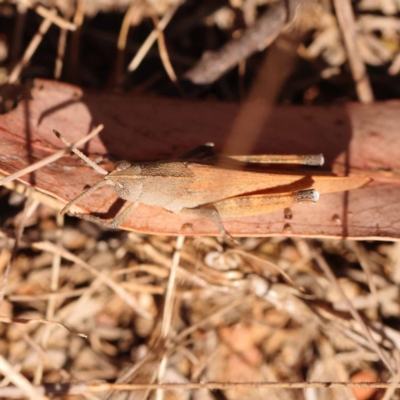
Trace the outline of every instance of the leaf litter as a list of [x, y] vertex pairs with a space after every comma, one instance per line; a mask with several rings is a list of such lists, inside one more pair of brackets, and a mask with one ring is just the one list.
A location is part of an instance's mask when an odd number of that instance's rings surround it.
[[[15, 187], [27, 196], [14, 203], [9, 189], [0, 188], [1, 202], [8, 207], [2, 216], [0, 239], [0, 269], [3, 273], [0, 334], [0, 371], [4, 378], [0, 396], [6, 398], [55, 396], [69, 398], [147, 398], [154, 384], [176, 383], [181, 386], [153, 392], [154, 399], [211, 399], [217, 396], [229, 399], [295, 399], [391, 398], [397, 398], [400, 339], [397, 322], [399, 317], [400, 246], [398, 242], [355, 242], [339, 240], [274, 237], [270, 238], [246, 237], [235, 250], [218, 238], [206, 237], [189, 238], [107, 231], [83, 221], [58, 216], [59, 205], [52, 202], [51, 208], [32, 190], [24, 191]], [[390, 74], [398, 72], [398, 56], [393, 49], [398, 21], [394, 18], [366, 16], [357, 19], [361, 34], [359, 43], [362, 60], [372, 65], [391, 63]], [[321, 57], [326, 64], [318, 72], [325, 77], [337, 75], [346, 56], [331, 9], [322, 7], [313, 42], [302, 49], [304, 57]], [[73, 24], [66, 18], [58, 19], [46, 8], [38, 5], [34, 11], [45, 18], [46, 26], [36, 34], [20, 62], [6, 79], [17, 80], [24, 66], [28, 68], [30, 59], [51, 21], [63, 29], [74, 29], [82, 24], [83, 16], [98, 14], [100, 6], [87, 1], [87, 9], [76, 9], [66, 1], [60, 8], [63, 15], [74, 15]], [[177, 7], [176, 2], [155, 1], [153, 11], [137, 10], [136, 23], [146, 16], [152, 17], [164, 67], [174, 76], [161, 32], [167, 11]], [[397, 12], [397, 3], [390, 1], [378, 2], [367, 0], [357, 6], [364, 11], [379, 10], [386, 16]], [[207, 24], [228, 27], [236, 20], [229, 9], [207, 17]], [[256, 7], [237, 0], [233, 6], [242, 10], [249, 26], [257, 15]], [[115, 2], [113, 10], [126, 10], [129, 2]], [[356, 392], [351, 383], [364, 382], [364, 392]], [[379, 381], [387, 393], [376, 393]], [[184, 61], [172, 50], [170, 59]], [[303, 99], [312, 99], [315, 92], [310, 90]], [[27, 5], [18, 1], [22, 14]], [[92, 82], [96, 81], [96, 72], [90, 72]], [[367, 381], [377, 384], [366, 389]]]

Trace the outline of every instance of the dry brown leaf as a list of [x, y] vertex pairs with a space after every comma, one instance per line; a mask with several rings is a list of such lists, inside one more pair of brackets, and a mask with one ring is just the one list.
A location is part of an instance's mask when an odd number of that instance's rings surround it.
[[[400, 213], [400, 176], [399, 137], [397, 131], [400, 124], [399, 103], [394, 101], [369, 105], [349, 104], [326, 107], [306, 106], [280, 106], [275, 108], [264, 127], [253, 153], [290, 154], [323, 153], [328, 167], [340, 174], [361, 175], [374, 177], [373, 183], [361, 189], [349, 192], [323, 195], [316, 205], [299, 204], [292, 208], [293, 218], [289, 221], [284, 219], [284, 210], [254, 217], [225, 219], [224, 224], [230, 233], [241, 236], [260, 236], [279, 235], [392, 239], [400, 237], [400, 225], [396, 218]], [[72, 141], [76, 141], [101, 122], [106, 126], [103, 132], [86, 146], [85, 151], [92, 157], [110, 153], [131, 161], [146, 161], [170, 158], [206, 142], [213, 141], [218, 151], [229, 139], [229, 133], [239, 109], [239, 105], [233, 104], [122, 96], [103, 93], [84, 93], [77, 87], [52, 81], [36, 80], [31, 90], [31, 100], [19, 102], [17, 108], [0, 117], [0, 171], [7, 175], [56, 152], [62, 145], [52, 132], [55, 128]], [[22, 181], [31, 184], [41, 191], [66, 201], [75, 197], [86, 187], [103, 178], [75, 156], [66, 156], [55, 163], [24, 177]], [[123, 228], [147, 233], [178, 234], [184, 232], [189, 235], [219, 234], [212, 220], [172, 214], [160, 208], [140, 205], [125, 224]], [[105, 187], [82, 200], [79, 205], [84, 212], [108, 213], [108, 217], [116, 214], [118, 207], [111, 207], [117, 198], [112, 189]], [[247, 134], [243, 132], [241, 143], [233, 143], [232, 147], [239, 155]], [[112, 163], [104, 167], [112, 170]]]

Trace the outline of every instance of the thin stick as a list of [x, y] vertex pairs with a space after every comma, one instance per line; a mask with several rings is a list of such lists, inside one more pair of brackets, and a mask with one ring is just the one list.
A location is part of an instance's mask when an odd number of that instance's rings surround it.
[[38, 5], [34, 7], [34, 9], [37, 13], [45, 19], [49, 20], [50, 21], [54, 24], [58, 26], [63, 30], [67, 30], [74, 31], [78, 28], [77, 27], [76, 25], [57, 15], [55, 13], [41, 5]]
[[[35, 396], [40, 396], [45, 394], [54, 396], [71, 395], [85, 395], [88, 393], [96, 393], [116, 390], [123, 391], [152, 390], [158, 389], [171, 390], [199, 390], [203, 389], [212, 390], [226, 390], [251, 389], [255, 390], [264, 389], [306, 389], [319, 388], [323, 389], [342, 388], [365, 388], [386, 389], [391, 387], [400, 388], [400, 383], [395, 384], [388, 382], [323, 382], [319, 381], [315, 382], [310, 382], [304, 381], [302, 382], [217, 382], [185, 383], [139, 384], [130, 384], [94, 383], [88, 384], [80, 382], [68, 382], [57, 384], [46, 384], [33, 387]], [[20, 398], [27, 394], [19, 387], [8, 386], [0, 388], [0, 396], [6, 398]], [[1, 359], [0, 370], [3, 369], [3, 359]]]
[[29, 324], [38, 323], [52, 325], [56, 325], [65, 329], [72, 334], [83, 338], [87, 338], [87, 334], [77, 332], [70, 328], [64, 324], [60, 323], [59, 321], [40, 318], [31, 319], [23, 318], [10, 318], [2, 316], [0, 316], [0, 322], [12, 324], [13, 323]]
[[[370, 388], [386, 388], [391, 387], [392, 383], [380, 382], [206, 382], [202, 383], [174, 383], [152, 384], [109, 384], [105, 383], [93, 384], [88, 385], [87, 388], [90, 392], [102, 392], [108, 390], [118, 390], [123, 391], [142, 390], [146, 389], [151, 390], [157, 389], [172, 390], [180, 390], [184, 389], [189, 390], [197, 389], [220, 390], [245, 388], [252, 389], [278, 389], [287, 388], [291, 389], [328, 388], [351, 388], [355, 387]], [[393, 387], [400, 388], [400, 383], [396, 383]]]
[[55, 64], [54, 77], [56, 80], [60, 79], [62, 71], [63, 65], [63, 61], [65, 53], [66, 47], [67, 34], [67, 30], [65, 29], [61, 29], [59, 38], [58, 43], [57, 52], [57, 56]]
[[400, 378], [400, 371], [399, 369], [395, 376], [392, 377], [392, 385], [389, 387], [387, 389], [384, 395], [381, 399], [382, 400], [389, 400], [394, 398], [394, 393], [396, 389], [396, 384], [399, 384]]
[[[165, 295], [164, 310], [163, 315], [163, 319], [161, 327], [161, 337], [165, 340], [169, 333], [171, 327], [172, 317], [175, 302], [174, 301], [174, 297], [176, 285], [176, 276], [181, 256], [181, 252], [183, 244], [185, 240], [185, 236], [179, 235], [176, 241], [175, 251], [172, 259], [171, 268], [168, 281], [167, 289]], [[158, 368], [157, 379], [158, 382], [161, 382], [165, 374], [168, 358], [166, 354], [162, 359]], [[156, 390], [156, 400], [162, 400], [164, 397], [164, 391], [160, 390]]]
[[[168, 359], [167, 355], [164, 355], [162, 358], [158, 368], [157, 378], [157, 382], [162, 384], [163, 378], [164, 376], [166, 371]], [[165, 391], [161, 389], [157, 389], [155, 395], [155, 400], [163, 400], [164, 398]]]
[[[170, 272], [168, 283], [165, 295], [165, 300], [164, 307], [162, 324], [161, 329], [161, 337], [165, 340], [169, 333], [171, 325], [174, 306], [174, 297], [176, 285], [176, 279], [177, 271], [179, 264], [181, 254], [181, 250], [184, 244], [185, 236], [179, 235], [176, 241], [175, 251], [173, 255]], [[164, 355], [159, 365], [157, 377], [157, 381], [161, 383], [166, 371], [167, 363], [167, 355]], [[156, 400], [162, 400], [164, 396], [164, 391], [158, 390], [156, 392]]]
[[11, 65], [15, 65], [16, 62], [21, 52], [22, 42], [25, 27], [27, 10], [27, 5], [20, 2], [16, 2], [16, 12], [17, 10], [16, 18], [14, 26], [13, 35], [13, 39], [12, 43], [9, 47], [10, 49], [10, 53], [9, 60]]
[[357, 31], [354, 15], [351, 4], [349, 0], [333, 0], [334, 5], [338, 21], [344, 41], [347, 52], [348, 59], [359, 100], [363, 103], [370, 103], [374, 101], [374, 96], [370, 84], [369, 78], [367, 74], [365, 65], [359, 53], [356, 41]]
[[172, 260], [170, 273], [167, 287], [165, 297], [165, 303], [163, 317], [163, 321], [161, 331], [161, 335], [163, 339], [167, 338], [170, 328], [171, 324], [174, 305], [174, 298], [176, 278], [178, 268], [181, 255], [181, 250], [184, 244], [185, 236], [179, 235], [176, 242], [175, 251]]
[[[270, 45], [278, 36], [290, 17], [288, 10], [287, 3], [283, 1], [278, 1], [272, 3], [264, 13], [257, 19], [253, 25], [244, 30], [239, 38], [233, 39], [216, 51], [208, 52], [207, 57], [202, 57], [198, 63], [185, 73], [185, 78], [196, 84], [203, 85], [213, 83], [229, 70], [233, 68], [242, 60], [246, 59], [254, 53], [262, 50]], [[291, 3], [291, 8], [295, 3], [301, 9], [301, 4], [306, 2], [297, 1]]]
[[66, 148], [59, 151], [54, 154], [43, 159], [35, 163], [0, 180], [0, 186], [19, 178], [24, 175], [28, 174], [34, 171], [59, 159], [72, 150], [90, 140], [97, 135], [105, 127], [101, 124], [93, 130], [86, 136], [75, 143], [70, 145]]
[[[51, 292], [56, 292], [59, 288], [59, 281], [61, 265], [61, 255], [58, 253], [53, 253], [53, 259], [52, 263], [51, 272], [50, 288]], [[57, 246], [62, 247], [62, 238], [64, 223], [64, 216], [60, 214], [57, 214], [56, 223], [57, 221], [56, 240]], [[52, 320], [54, 319], [57, 302], [57, 299], [54, 297], [50, 297], [47, 302], [46, 315], [46, 320]], [[42, 381], [43, 375], [44, 365], [44, 361], [41, 357], [40, 360], [37, 364], [34, 377], [34, 383], [38, 384]], [[52, 331], [52, 325], [47, 325], [44, 330], [43, 334], [41, 338], [41, 346], [43, 350], [46, 350], [48, 345], [48, 341]]]
[[[52, 24], [52, 20], [45, 18], [41, 24], [37, 32], [32, 39], [25, 51], [23, 56], [19, 62], [15, 66], [8, 78], [8, 83], [15, 83], [18, 79], [22, 70], [27, 64], [35, 52], [42, 40], [44, 35], [45, 35]], [[51, 10], [51, 14], [55, 15], [55, 10]]]
[[0, 371], [2, 375], [7, 378], [17, 387], [21, 390], [21, 394], [25, 397], [26, 396], [33, 400], [37, 399], [38, 400], [45, 400], [46, 398], [43, 393], [38, 393], [35, 388], [22, 374], [18, 372], [0, 355]]
[[33, 295], [7, 295], [7, 299], [12, 302], [25, 302], [42, 301], [46, 301], [51, 298], [54, 298], [60, 300], [68, 299], [69, 298], [81, 296], [87, 289], [86, 287], [78, 289], [65, 291], [60, 291], [52, 293], [48, 293]]
[[179, 1], [166, 12], [156, 28], [155, 28], [147, 38], [138, 51], [135, 56], [132, 60], [128, 67], [128, 71], [132, 72], [136, 70], [156, 40], [158, 36], [157, 30], [164, 30], [183, 1]]

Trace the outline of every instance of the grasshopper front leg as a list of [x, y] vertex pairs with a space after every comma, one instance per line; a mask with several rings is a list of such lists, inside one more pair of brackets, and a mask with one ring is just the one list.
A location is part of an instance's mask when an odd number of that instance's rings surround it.
[[95, 223], [103, 227], [111, 229], [118, 229], [121, 224], [129, 217], [133, 210], [137, 207], [138, 203], [137, 202], [131, 203], [121, 212], [117, 216], [110, 220], [103, 219], [98, 217], [91, 214], [79, 213], [70, 214], [74, 216], [78, 217], [87, 221]]

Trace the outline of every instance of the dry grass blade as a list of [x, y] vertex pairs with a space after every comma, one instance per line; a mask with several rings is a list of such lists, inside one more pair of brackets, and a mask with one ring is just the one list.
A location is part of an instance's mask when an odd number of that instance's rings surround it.
[[156, 29], [154, 29], [144, 42], [139, 50], [128, 66], [128, 71], [132, 72], [136, 70], [151, 47], [158, 38], [158, 30], [164, 30], [182, 3], [184, 1], [179, 1], [171, 7], [164, 15], [158, 25]]
[[117, 47], [118, 52], [116, 62], [115, 71], [115, 80], [117, 84], [122, 84], [124, 80], [124, 68], [125, 52], [129, 30], [131, 26], [137, 24], [142, 16], [144, 6], [143, 2], [135, 2], [133, 1], [126, 12], [121, 26], [120, 31], [118, 38]]
[[37, 13], [45, 19], [49, 20], [49, 21], [58, 26], [63, 30], [68, 30], [73, 31], [77, 29], [77, 27], [75, 24], [68, 21], [63, 18], [60, 17], [53, 12], [53, 11], [46, 8], [41, 5], [35, 5], [34, 9]]
[[86, 292], [86, 288], [82, 288], [78, 289], [70, 291], [51, 293], [47, 293], [39, 295], [11, 295], [6, 297], [12, 302], [30, 302], [40, 300], [49, 300], [50, 298], [61, 299], [66, 299], [80, 296]]
[[[50, 289], [53, 292], [57, 291], [59, 283], [60, 276], [61, 260], [61, 255], [58, 253], [54, 253], [53, 258], [51, 270], [51, 274]], [[62, 229], [64, 225], [64, 218], [62, 214], [57, 214], [57, 220], [56, 243], [58, 247], [61, 247]], [[56, 298], [50, 297], [47, 303], [46, 314], [46, 319], [50, 320], [54, 318], [56, 307]], [[48, 341], [51, 334], [51, 327], [52, 326], [48, 325], [45, 330], [41, 338], [41, 344], [43, 349], [46, 349], [48, 345]], [[41, 360], [38, 364], [35, 375], [34, 383], [38, 384], [42, 381], [44, 364], [41, 358]]]
[[65, 53], [67, 40], [67, 33], [68, 33], [67, 29], [61, 29], [60, 32], [57, 49], [57, 56], [55, 64], [54, 75], [54, 79], [58, 80], [61, 77], [63, 65], [63, 61]]
[[158, 19], [157, 15], [153, 14], [152, 17], [154, 24], [156, 27], [157, 36], [157, 40], [158, 44], [160, 57], [166, 72], [171, 80], [178, 89], [182, 92], [182, 90], [180, 86], [172, 65], [170, 59], [166, 45], [163, 30], [159, 27], [160, 23]]
[[[203, 383], [197, 384], [193, 383], [183, 384], [153, 384], [149, 385], [141, 384], [106, 384], [102, 383], [96, 384], [74, 383], [58, 384], [58, 390], [54, 390], [54, 385], [48, 385], [34, 386], [35, 394], [39, 396], [45, 393], [51, 393], [55, 395], [83, 395], [86, 393], [99, 393], [110, 390], [140, 391], [147, 387], [151, 390], [159, 389], [172, 390], [198, 390], [203, 389], [214, 390], [239, 389], [244, 388], [271, 389], [276, 390], [280, 388], [300, 389], [323, 388], [367, 388], [386, 389], [390, 387], [390, 383], [360, 382], [361, 383], [345, 382], [288, 382], [284, 383], [274, 382], [237, 383], [234, 382], [230, 383]], [[0, 395], [7, 398], [21, 398], [25, 393], [20, 388], [10, 387], [0, 389]], [[400, 385], [396, 385], [394, 388], [399, 389]]]
[[[379, 382], [276, 382], [259, 382], [245, 383], [241, 382], [221, 383], [198, 383], [176, 384], [167, 383], [159, 384], [118, 384], [98, 383], [90, 384], [73, 382], [71, 383], [60, 383], [55, 390], [54, 385], [46, 384], [38, 386], [33, 386], [35, 395], [40, 396], [46, 394], [79, 396], [88, 393], [100, 393], [111, 390], [130, 391], [140, 391], [148, 388], [150, 390], [162, 389], [169, 390], [198, 390], [202, 389], [213, 390], [222, 390], [233, 389], [237, 390], [243, 388], [276, 390], [282, 388], [297, 389], [326, 388], [367, 388], [386, 389], [391, 387], [391, 383]], [[0, 388], [0, 396], [11, 399], [18, 399], [26, 394], [20, 387], [9, 387]], [[400, 384], [394, 384], [395, 389], [400, 389]]]
[[101, 274], [101, 273], [78, 257], [69, 252], [68, 251], [58, 247], [52, 243], [48, 242], [37, 242], [32, 245], [32, 247], [40, 250], [47, 251], [60, 254], [64, 258], [73, 262], [79, 265], [87, 270], [98, 278], [111, 289], [129, 305], [134, 310], [141, 316], [146, 319], [152, 320], [153, 318], [151, 314], [141, 308], [137, 303], [134, 297], [124, 290], [123, 287], [110, 278]]
[[[44, 193], [37, 191], [30, 192], [31, 188], [15, 180], [11, 182], [3, 184], [3, 186], [12, 191], [20, 194], [26, 196], [30, 195], [34, 200], [38, 200], [40, 204], [45, 205], [55, 210], [61, 211], [64, 206], [64, 202]], [[5, 176], [1, 174], [0, 176], [5, 179]]]
[[69, 152], [75, 148], [87, 142], [100, 133], [100, 131], [105, 127], [101, 124], [93, 130], [86, 136], [70, 146], [66, 148], [61, 150], [56, 153], [37, 162], [29, 166], [6, 177], [0, 180], [0, 186], [10, 182], [21, 177], [55, 161], [62, 157]]
[[[201, 389], [216, 390], [236, 389], [243, 388], [260, 389], [264, 388], [269, 389], [287, 388], [296, 389], [323, 388], [351, 388], [355, 387], [364, 388], [374, 388], [383, 389], [391, 387], [391, 383], [381, 382], [359, 382], [355, 383], [351, 382], [244, 382], [236, 382], [222, 383], [211, 382], [207, 383], [189, 383], [181, 384], [173, 383], [151, 384], [92, 384], [87, 386], [88, 392], [96, 393], [111, 390], [123, 390], [128, 391], [149, 389], [150, 390], [160, 389], [169, 390], [178, 389], [193, 390]], [[400, 387], [400, 382], [394, 385], [398, 390]]]
[[165, 341], [170, 331], [173, 314], [174, 304], [174, 298], [176, 287], [176, 280], [177, 272], [181, 255], [181, 251], [184, 243], [185, 237], [181, 234], [177, 239], [176, 244], [175, 251], [173, 255], [167, 288], [165, 295], [165, 299], [163, 317], [161, 332], [161, 336]]
[[[181, 253], [185, 238], [182, 234], [177, 239], [175, 249], [172, 260], [169, 278], [165, 295], [162, 325], [161, 326], [161, 336], [164, 341], [166, 340], [170, 332], [174, 309], [177, 271], [179, 264]], [[167, 357], [165, 354], [161, 360], [158, 368], [157, 381], [162, 382], [167, 366]], [[162, 400], [164, 395], [164, 391], [156, 391], [156, 400]]]
[[[18, 79], [20, 75], [22, 70], [27, 64], [35, 52], [37, 48], [41, 42], [44, 35], [45, 35], [52, 24], [52, 21], [46, 17], [45, 17], [37, 32], [32, 39], [29, 45], [26, 49], [22, 58], [17, 64], [12, 71], [8, 77], [8, 83], [15, 83]], [[57, 11], [53, 10], [48, 13], [55, 15]]]
[[21, 392], [20, 396], [26, 396], [33, 400], [44, 400], [47, 398], [43, 395], [37, 393], [33, 385], [20, 373], [14, 370], [12, 366], [0, 355], [0, 372], [14, 384]]
[[66, 325], [54, 320], [42, 319], [32, 319], [18, 318], [16, 317], [12, 318], [8, 318], [1, 316], [0, 317], [0, 322], [5, 323], [15, 323], [28, 324], [39, 323], [52, 325], [56, 325], [65, 329], [72, 334], [83, 338], [87, 338], [87, 334], [77, 332], [67, 326]]
[[360, 55], [356, 42], [357, 29], [351, 3], [349, 0], [333, 0], [338, 20], [344, 40], [347, 51], [347, 55], [355, 84], [359, 100], [363, 103], [371, 103], [374, 99], [374, 97], [365, 65]]

